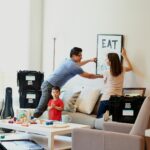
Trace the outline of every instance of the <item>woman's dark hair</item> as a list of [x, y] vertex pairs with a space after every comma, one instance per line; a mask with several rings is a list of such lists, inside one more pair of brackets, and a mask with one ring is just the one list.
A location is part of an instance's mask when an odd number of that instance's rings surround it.
[[60, 91], [60, 87], [56, 86], [55, 86], [51, 88], [53, 89], [51, 90], [56, 90]]
[[75, 47], [71, 49], [70, 54], [70, 58], [74, 55], [78, 56], [82, 51], [82, 49], [77, 47]]
[[119, 57], [117, 53], [108, 53], [108, 59], [110, 62], [110, 69], [111, 73], [113, 76], [117, 76], [121, 74], [122, 72], [123, 67], [122, 66], [121, 59], [120, 61]]

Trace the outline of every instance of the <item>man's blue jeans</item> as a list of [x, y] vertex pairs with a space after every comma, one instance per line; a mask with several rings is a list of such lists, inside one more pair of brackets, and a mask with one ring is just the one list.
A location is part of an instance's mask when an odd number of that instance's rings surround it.
[[42, 94], [37, 108], [35, 109], [34, 116], [35, 117], [37, 118], [40, 117], [47, 108], [48, 103], [51, 98], [52, 100], [52, 96], [51, 93], [53, 85], [51, 85], [48, 81], [44, 81], [41, 86]]

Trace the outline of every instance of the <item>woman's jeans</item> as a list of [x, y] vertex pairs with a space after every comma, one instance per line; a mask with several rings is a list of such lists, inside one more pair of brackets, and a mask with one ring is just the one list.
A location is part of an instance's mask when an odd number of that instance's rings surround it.
[[103, 100], [105, 101], [101, 101], [100, 104], [98, 111], [97, 118], [102, 118], [104, 113], [107, 111], [105, 110], [109, 110], [109, 100]]

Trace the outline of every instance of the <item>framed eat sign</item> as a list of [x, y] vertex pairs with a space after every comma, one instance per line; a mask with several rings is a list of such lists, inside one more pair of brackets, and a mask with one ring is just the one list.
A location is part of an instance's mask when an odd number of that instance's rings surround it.
[[107, 55], [109, 52], [113, 52], [118, 54], [121, 60], [121, 52], [123, 45], [123, 35], [113, 34], [98, 34], [97, 37], [97, 57], [96, 70], [96, 74], [100, 74], [107, 70], [108, 68], [107, 64], [106, 66], [106, 61]]

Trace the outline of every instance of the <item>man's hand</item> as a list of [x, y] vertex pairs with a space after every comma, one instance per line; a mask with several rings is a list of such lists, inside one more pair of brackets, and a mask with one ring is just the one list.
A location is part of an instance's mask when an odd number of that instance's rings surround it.
[[97, 58], [90, 58], [92, 59], [85, 60], [78, 63], [80, 66], [84, 65], [90, 62], [96, 62], [97, 60]]
[[89, 62], [97, 62], [97, 58], [93, 58], [89, 60], [91, 61]]
[[79, 75], [82, 77], [86, 77], [84, 78], [92, 79], [103, 78], [103, 75], [98, 74], [94, 74], [85, 72]]

